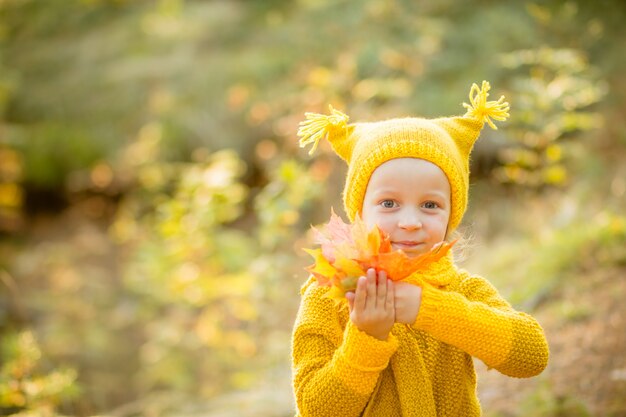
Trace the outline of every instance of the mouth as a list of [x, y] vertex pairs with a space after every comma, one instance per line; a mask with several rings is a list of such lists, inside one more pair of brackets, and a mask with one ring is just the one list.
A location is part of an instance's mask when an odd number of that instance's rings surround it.
[[425, 244], [423, 242], [411, 241], [395, 241], [397, 242], [392, 242], [392, 246], [398, 249], [401, 249], [405, 251], [414, 251], [421, 250]]

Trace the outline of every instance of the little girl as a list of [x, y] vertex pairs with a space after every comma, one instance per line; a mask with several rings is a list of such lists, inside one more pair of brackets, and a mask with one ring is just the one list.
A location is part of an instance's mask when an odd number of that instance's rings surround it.
[[[449, 254], [400, 282], [388, 281], [385, 271], [368, 270], [366, 276], [358, 278], [356, 291], [345, 294], [348, 301], [338, 305], [324, 295], [328, 290], [311, 277], [301, 289], [302, 298], [292, 337], [292, 360], [294, 389], [299, 416], [479, 416], [481, 411], [476, 392], [476, 377], [471, 356], [478, 358], [490, 367], [512, 377], [530, 377], [541, 373], [548, 361], [548, 348], [542, 328], [530, 315], [515, 310], [486, 279], [457, 268]], [[485, 122], [495, 129], [492, 119], [507, 120], [509, 107], [502, 96], [498, 101], [487, 101], [489, 84], [483, 81], [482, 87], [472, 86], [465, 116], [433, 119], [408, 118], [369, 123], [348, 124], [346, 115], [331, 108], [331, 115], [308, 114], [298, 133], [302, 145], [327, 138], [338, 155], [349, 164], [343, 197], [346, 212], [352, 222], [358, 214], [370, 229], [376, 225], [389, 236], [393, 249], [401, 249], [409, 256], [421, 255], [450, 236], [460, 223], [467, 207], [470, 152]]]

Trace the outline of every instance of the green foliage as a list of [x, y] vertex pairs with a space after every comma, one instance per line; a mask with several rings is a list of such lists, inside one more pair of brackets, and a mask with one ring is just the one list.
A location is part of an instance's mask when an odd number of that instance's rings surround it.
[[270, 182], [255, 198], [255, 211], [259, 218], [259, 240], [263, 249], [271, 252], [278, 248], [285, 249], [284, 243], [293, 240], [296, 236], [295, 230], [301, 230], [305, 225], [301, 220], [302, 214], [297, 208], [305, 209], [312, 197], [320, 194], [322, 190], [322, 184], [316, 182], [303, 166], [293, 160], [283, 162], [272, 175]]
[[[562, 184], [566, 177], [567, 142], [563, 139], [575, 130], [586, 130], [598, 124], [598, 116], [585, 110], [607, 92], [599, 70], [587, 64], [586, 48], [595, 53], [603, 32], [612, 32], [616, 23], [607, 16], [589, 16], [590, 11], [574, 2], [544, 6], [532, 3], [506, 2], [483, 7], [446, 2], [417, 4], [371, 0], [364, 5], [352, 2], [305, 2], [287, 7], [281, 2], [170, 2], [72, 1], [53, 6], [32, 1], [3, 3], [1, 12], [4, 37], [0, 37], [0, 55], [6, 62], [0, 74], [0, 85], [8, 85], [10, 94], [3, 99], [7, 122], [19, 127], [19, 148], [24, 154], [24, 181], [51, 188], [65, 187], [67, 177], [76, 170], [89, 169], [100, 160], [114, 162], [117, 152], [145, 122], [146, 113], [160, 112], [164, 119], [170, 159], [188, 160], [192, 150], [202, 145], [214, 149], [229, 147], [249, 158], [248, 145], [268, 134], [291, 141], [294, 131], [286, 126], [305, 110], [321, 109], [329, 102], [349, 107], [352, 115], [367, 118], [380, 115], [412, 113], [428, 116], [454, 112], [470, 84], [487, 77], [503, 88], [512, 75], [513, 110], [519, 131], [515, 136], [516, 143], [502, 155], [504, 168], [497, 173], [502, 181], [528, 184]], [[578, 40], [562, 47], [561, 37], [569, 36]], [[557, 22], [564, 33], [550, 29]]]
[[0, 413], [7, 413], [16, 417], [32, 417], [36, 416], [47, 417], [57, 416], [57, 409], [60, 404], [76, 397], [79, 392], [76, 385], [76, 372], [72, 369], [59, 368], [47, 373], [42, 372], [42, 352], [32, 333], [28, 331], [24, 331], [18, 334], [9, 334], [4, 336], [0, 348], [0, 352], [3, 362], [0, 368]]
[[127, 198], [111, 231], [118, 241], [128, 248], [128, 258], [124, 268], [125, 289], [142, 309], [141, 324], [144, 328], [136, 390], [142, 395], [158, 387], [206, 397], [235, 388], [246, 388], [269, 363], [259, 358], [264, 348], [265, 334], [270, 331], [287, 341], [288, 328], [271, 325], [281, 309], [282, 291], [271, 286], [283, 286], [285, 267], [294, 265], [290, 255], [270, 251], [296, 238], [294, 225], [299, 219], [299, 213], [318, 193], [319, 185], [315, 185], [304, 167], [294, 161], [283, 162], [271, 176], [269, 184], [253, 199], [261, 220], [254, 229], [245, 217], [245, 206], [250, 200], [249, 189], [240, 182], [246, 166], [232, 150], [207, 153], [199, 149], [196, 162], [185, 164], [160, 161], [159, 142], [154, 140], [149, 147], [156, 158], [138, 162], [137, 173], [143, 191]]
[[564, 185], [569, 177], [567, 166], [568, 152], [568, 143], [575, 134], [599, 128], [602, 124], [602, 117], [596, 112], [585, 110], [599, 102], [607, 92], [606, 84], [591, 79], [589, 75], [596, 72], [588, 63], [581, 51], [567, 49], [555, 50], [548, 47], [534, 50], [522, 50], [502, 55], [503, 66], [518, 74], [512, 83], [514, 102], [513, 126], [506, 130], [512, 134], [517, 144], [502, 151], [503, 167], [496, 170], [495, 175], [501, 182], [518, 184], [531, 187], [541, 187], [547, 185]]
[[[16, 229], [21, 219], [21, 211], [24, 198], [21, 183], [23, 179], [23, 169], [24, 165], [21, 153], [16, 150], [11, 136], [12, 130], [5, 121], [5, 113], [17, 89], [18, 81], [16, 72], [9, 69], [5, 63], [4, 52], [0, 46], [0, 131], [0, 156], [0, 231]], [[0, 18], [0, 44], [1, 46], [6, 35], [4, 22]]]
[[16, 149], [20, 153], [23, 160], [24, 176], [21, 181], [29, 184], [33, 184], [43, 188], [54, 188], [60, 184], [64, 184], [69, 173], [95, 165], [107, 151], [107, 145], [102, 142], [92, 142], [93, 132], [86, 130], [82, 127], [75, 127], [68, 124], [57, 124], [53, 122], [47, 122], [41, 125], [34, 125], [25, 131]]
[[[239, 181], [245, 167], [234, 152], [223, 151], [211, 155], [195, 164], [171, 164], [153, 161], [141, 167], [138, 176], [147, 187], [139, 200], [131, 198], [126, 201], [112, 230], [121, 243], [129, 245], [130, 255], [124, 274], [126, 287], [140, 305], [151, 306], [143, 312], [142, 321], [145, 325], [144, 343], [141, 347], [139, 384], [147, 389], [158, 386], [183, 390], [213, 392], [231, 384], [222, 378], [245, 359], [251, 364], [257, 348], [250, 335], [250, 328], [257, 316], [253, 298], [254, 278], [245, 270], [246, 260], [253, 259], [257, 254], [252, 236], [224, 225], [240, 217], [248, 191]], [[172, 189], [171, 195], [162, 191]]]
[[20, 185], [23, 163], [21, 154], [10, 147], [0, 143], [0, 230], [11, 230], [15, 229], [21, 217], [21, 211], [24, 197], [22, 189]]

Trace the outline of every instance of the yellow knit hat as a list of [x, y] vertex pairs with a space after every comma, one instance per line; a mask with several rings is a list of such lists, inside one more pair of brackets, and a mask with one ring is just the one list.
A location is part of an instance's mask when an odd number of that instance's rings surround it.
[[493, 129], [497, 129], [491, 119], [502, 121], [507, 120], [509, 107], [503, 96], [497, 101], [487, 101], [490, 84], [484, 80], [481, 89], [474, 83], [469, 93], [470, 104], [462, 103], [467, 110], [466, 115], [434, 119], [412, 118], [402, 118], [370, 123], [360, 123], [348, 124], [348, 116], [330, 106], [331, 115], [305, 113], [306, 120], [300, 123], [298, 133], [301, 148], [313, 142], [310, 154], [314, 152], [320, 140], [326, 137], [337, 154], [348, 163], [348, 171], [343, 196], [346, 212], [352, 222], [361, 210], [366, 190], [370, 177], [376, 168], [388, 160], [407, 157], [423, 159], [436, 164], [446, 175], [451, 187], [451, 211], [448, 226], [448, 232], [455, 230], [460, 223], [467, 207], [469, 180], [469, 156], [483, 126], [486, 121]]

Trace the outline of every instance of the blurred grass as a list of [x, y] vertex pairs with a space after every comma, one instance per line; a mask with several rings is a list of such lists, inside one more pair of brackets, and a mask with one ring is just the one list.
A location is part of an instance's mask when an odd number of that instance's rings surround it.
[[593, 217], [573, 219], [566, 227], [550, 228], [545, 223], [535, 222], [536, 228], [524, 238], [517, 238], [506, 243], [499, 244], [490, 255], [490, 261], [485, 274], [491, 277], [498, 287], [507, 289], [509, 302], [525, 310], [533, 310], [540, 304], [550, 299], [559, 288], [574, 281], [579, 277], [594, 270], [614, 266], [626, 266], [626, 218], [619, 214], [601, 211]]

